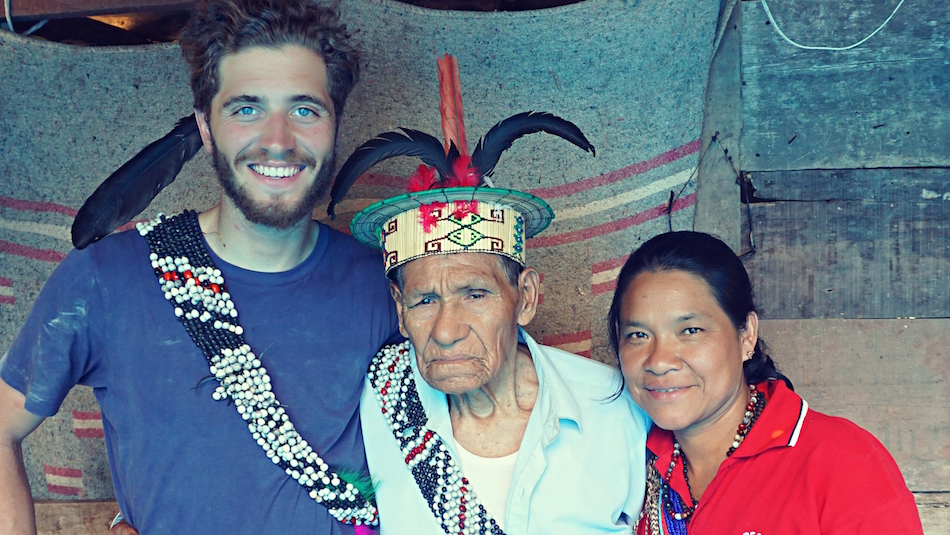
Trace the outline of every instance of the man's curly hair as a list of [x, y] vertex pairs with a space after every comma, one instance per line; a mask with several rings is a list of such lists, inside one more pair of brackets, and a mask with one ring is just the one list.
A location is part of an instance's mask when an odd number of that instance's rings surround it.
[[316, 4], [311, 0], [206, 0], [197, 3], [188, 22], [181, 32], [179, 39], [184, 58], [192, 68], [191, 79], [195, 108], [207, 115], [210, 111], [211, 101], [219, 90], [219, 63], [226, 54], [235, 53], [251, 47], [279, 48], [288, 45], [297, 45], [310, 50], [322, 57], [326, 66], [328, 91], [333, 103], [337, 126], [340, 121], [347, 96], [357, 81], [359, 74], [359, 53], [334, 9]]

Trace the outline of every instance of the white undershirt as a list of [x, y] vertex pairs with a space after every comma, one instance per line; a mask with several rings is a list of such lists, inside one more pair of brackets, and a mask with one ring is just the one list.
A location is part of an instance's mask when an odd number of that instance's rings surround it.
[[503, 531], [505, 527], [505, 516], [507, 501], [515, 464], [518, 452], [497, 458], [489, 458], [478, 456], [468, 451], [456, 442], [458, 453], [457, 461], [461, 467], [464, 475], [468, 480], [478, 499]]

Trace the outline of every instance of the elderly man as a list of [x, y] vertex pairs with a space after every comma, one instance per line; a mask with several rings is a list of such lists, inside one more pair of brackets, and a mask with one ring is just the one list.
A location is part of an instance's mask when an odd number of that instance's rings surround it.
[[[355, 237], [368, 244], [381, 245], [402, 332], [410, 341], [383, 347], [371, 364], [361, 401], [361, 416], [369, 466], [375, 482], [382, 535], [413, 535], [471, 533], [562, 535], [629, 533], [643, 501], [646, 417], [620, 393], [622, 377], [611, 367], [536, 343], [523, 329], [537, 313], [540, 279], [537, 270], [524, 266], [524, 239], [546, 228], [554, 213], [541, 199], [519, 192], [482, 186], [482, 171], [495, 165], [482, 159], [494, 149], [480, 146], [466, 170], [450, 146], [447, 162], [435, 162], [436, 167], [453, 171], [431, 187], [380, 202], [357, 215], [350, 226]], [[390, 133], [359, 148], [341, 170], [336, 182], [347, 181], [346, 171], [377, 162], [373, 150], [388, 158], [387, 148], [400, 134]], [[518, 130], [560, 132], [530, 121], [565, 121], [546, 114], [521, 115], [527, 122]], [[422, 166], [410, 182], [416, 187], [433, 183], [432, 171]], [[578, 129], [573, 143], [593, 150]]]

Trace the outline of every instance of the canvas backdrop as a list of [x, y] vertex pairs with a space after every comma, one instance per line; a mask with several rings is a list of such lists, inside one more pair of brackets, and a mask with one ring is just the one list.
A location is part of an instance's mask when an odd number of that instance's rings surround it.
[[[528, 331], [538, 340], [606, 363], [613, 360], [606, 337], [605, 317], [619, 268], [630, 251], [658, 232], [692, 227], [705, 86], [716, 33], [719, 2], [596, 0], [544, 11], [484, 13], [432, 11], [381, 0], [342, 0], [343, 17], [365, 49], [362, 79], [347, 103], [340, 143], [341, 160], [366, 139], [401, 126], [421, 130], [441, 138], [435, 58], [447, 52], [459, 59], [469, 146], [494, 124], [520, 111], [550, 111], [578, 124], [598, 150], [596, 158], [555, 137], [539, 134], [521, 139], [502, 157], [494, 177], [495, 185], [531, 191], [549, 201], [557, 217], [548, 229], [528, 242], [528, 262], [543, 274], [542, 305]], [[48, 275], [70, 249], [69, 229], [78, 208], [104, 178], [147, 144], [168, 132], [178, 119], [191, 113], [192, 103], [187, 72], [176, 44], [135, 47], [84, 48], [24, 38], [4, 32], [0, 36], [0, 59], [5, 75], [0, 87], [0, 349], [6, 351]], [[55, 417], [49, 419], [25, 441], [26, 464], [35, 499], [105, 499], [113, 497], [97, 405], [89, 388], [76, 388]], [[209, 158], [202, 152], [139, 218], [213, 206], [219, 195]], [[331, 226], [345, 230], [355, 212], [378, 199], [401, 193], [417, 161], [399, 158], [373, 169], [352, 188]], [[325, 221], [326, 201], [322, 201], [314, 215]]]

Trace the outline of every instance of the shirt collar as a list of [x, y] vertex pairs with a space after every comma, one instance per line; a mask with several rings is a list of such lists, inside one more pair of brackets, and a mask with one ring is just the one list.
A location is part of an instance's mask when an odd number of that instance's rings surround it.
[[[532, 357], [539, 382], [537, 397], [533, 411], [545, 422], [555, 422], [560, 419], [572, 420], [583, 434], [582, 415], [576, 399], [564, 380], [551, 363], [546, 353], [529, 334], [519, 327], [518, 340], [526, 345]], [[410, 353], [409, 357], [420, 400], [428, 418], [428, 427], [444, 437], [452, 435], [447, 396], [443, 393], [429, 386], [419, 372], [415, 351], [410, 344]]]
[[546, 422], [551, 422], [559, 420], [570, 420], [577, 425], [579, 432], [583, 435], [583, 419], [579, 405], [572, 391], [554, 366], [546, 352], [529, 334], [519, 327], [519, 341], [527, 346], [534, 362], [539, 384], [534, 410]]
[[[752, 457], [769, 449], [780, 447], [794, 447], [797, 443], [808, 407], [807, 402], [792, 391], [780, 380], [764, 381], [757, 385], [757, 389], [766, 393], [767, 403], [764, 410], [743, 441], [729, 459]], [[671, 461], [674, 441], [673, 432], [654, 426], [647, 435], [646, 448], [656, 456], [655, 466], [664, 479]], [[680, 470], [675, 470], [670, 485], [682, 496], [687, 496], [688, 488]]]
[[807, 402], [787, 387], [783, 380], [772, 380], [759, 383], [756, 387], [767, 395], [767, 403], [764, 410], [747, 435], [738, 449], [734, 452], [733, 457], [750, 457], [758, 454], [768, 449], [779, 447], [794, 447], [797, 443], [808, 407]]
[[[797, 443], [808, 407], [807, 402], [792, 391], [780, 379], [761, 383], [756, 387], [767, 394], [767, 403], [764, 410], [732, 457], [737, 458], [754, 456], [768, 449], [776, 447], [794, 447]], [[647, 448], [658, 457], [657, 467], [668, 466], [671, 458], [674, 439], [672, 433], [654, 426], [647, 439]]]

